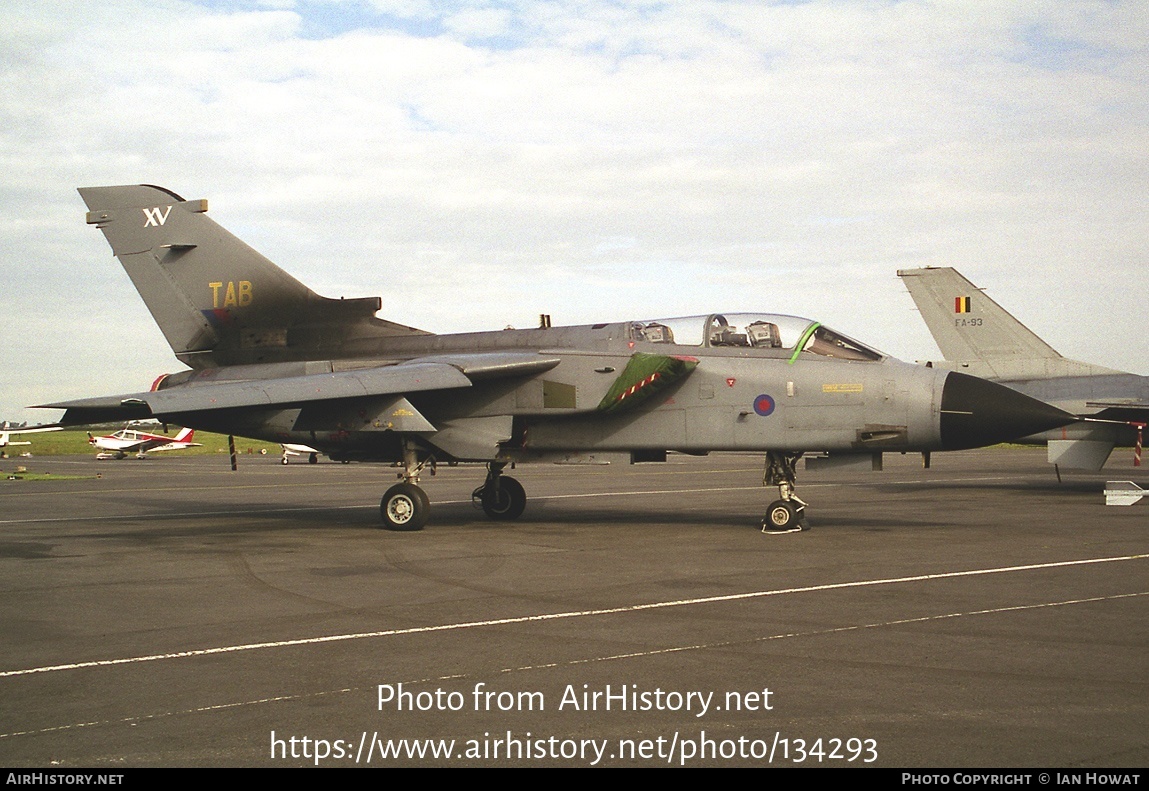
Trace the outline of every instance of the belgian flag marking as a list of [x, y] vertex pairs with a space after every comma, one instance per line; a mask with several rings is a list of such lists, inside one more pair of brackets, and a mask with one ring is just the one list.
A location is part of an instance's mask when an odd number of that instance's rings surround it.
[[971, 298], [967, 295], [962, 297], [955, 297], [955, 313], [969, 313], [971, 308]]

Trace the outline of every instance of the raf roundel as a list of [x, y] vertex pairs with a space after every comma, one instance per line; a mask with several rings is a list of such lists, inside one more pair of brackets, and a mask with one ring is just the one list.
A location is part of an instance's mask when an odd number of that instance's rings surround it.
[[754, 412], [760, 416], [767, 416], [771, 415], [775, 408], [775, 401], [770, 395], [762, 394], [755, 398], [753, 404]]

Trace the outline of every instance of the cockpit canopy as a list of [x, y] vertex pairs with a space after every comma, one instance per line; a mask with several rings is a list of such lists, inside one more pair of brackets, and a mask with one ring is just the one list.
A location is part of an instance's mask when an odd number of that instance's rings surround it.
[[802, 352], [848, 360], [875, 361], [884, 357], [881, 353], [809, 319], [777, 314], [730, 313], [632, 322], [630, 332], [633, 341], [719, 348], [740, 348], [773, 349], [791, 352], [793, 360]]

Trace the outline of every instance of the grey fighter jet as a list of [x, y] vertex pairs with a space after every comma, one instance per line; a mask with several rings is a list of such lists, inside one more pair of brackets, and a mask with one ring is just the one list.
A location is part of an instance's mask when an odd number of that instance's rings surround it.
[[332, 299], [319, 296], [207, 218], [205, 200], [187, 200], [155, 186], [81, 188], [89, 222], [102, 231], [186, 370], [158, 380], [151, 391], [45, 405], [65, 409], [63, 424], [149, 418], [200, 429], [313, 447], [336, 461], [381, 461], [396, 464], [401, 481], [383, 494], [380, 511], [386, 528], [416, 531], [427, 522], [430, 504], [419, 478], [438, 462], [485, 462], [486, 480], [474, 493], [478, 504], [493, 519], [515, 519], [527, 505], [524, 488], [503, 471], [515, 462], [561, 460], [614, 452], [636, 461], [664, 460], [667, 452], [758, 451], [767, 454], [766, 484], [778, 486], [780, 498], [769, 506], [763, 528], [792, 531], [804, 523], [804, 503], [794, 494], [795, 462], [805, 452], [878, 459], [883, 451], [951, 450], [986, 445], [1066, 424], [1073, 416], [1006, 388], [971, 376], [902, 363], [811, 320], [772, 314], [724, 314], [440, 336], [377, 318], [380, 298]]
[[1140, 446], [1140, 435], [1149, 418], [1149, 378], [1064, 357], [953, 268], [926, 268], [898, 271], [946, 360], [933, 365], [998, 381], [1010, 388], [1084, 417], [1083, 421], [1024, 438], [1028, 442], [1047, 444], [1048, 461], [1060, 467], [1100, 471], [1115, 446]]

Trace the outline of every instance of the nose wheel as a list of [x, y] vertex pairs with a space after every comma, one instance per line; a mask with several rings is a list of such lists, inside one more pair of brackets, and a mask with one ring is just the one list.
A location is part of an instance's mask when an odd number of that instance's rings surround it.
[[805, 503], [798, 504], [792, 496], [791, 500], [777, 500], [770, 504], [762, 521], [762, 533], [779, 533], [798, 532], [805, 529]]
[[770, 504], [761, 522], [762, 532], [769, 534], [796, 533], [809, 528], [806, 518], [806, 503], [795, 495], [796, 464], [802, 453], [788, 453], [769, 451], [767, 457], [763, 485], [778, 485], [780, 499], [776, 500]]

